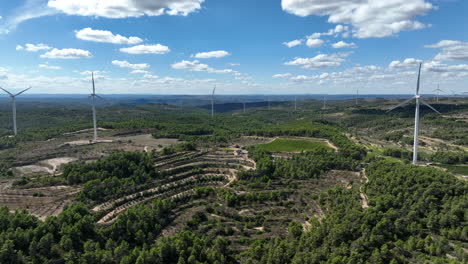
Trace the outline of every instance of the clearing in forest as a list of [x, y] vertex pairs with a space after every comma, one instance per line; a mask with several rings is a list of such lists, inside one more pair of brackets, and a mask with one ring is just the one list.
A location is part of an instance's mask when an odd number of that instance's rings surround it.
[[269, 143], [257, 145], [256, 147], [270, 152], [299, 152], [304, 151], [321, 150], [319, 149], [328, 150], [332, 150], [325, 141], [321, 140], [296, 139], [292, 138], [278, 138]]

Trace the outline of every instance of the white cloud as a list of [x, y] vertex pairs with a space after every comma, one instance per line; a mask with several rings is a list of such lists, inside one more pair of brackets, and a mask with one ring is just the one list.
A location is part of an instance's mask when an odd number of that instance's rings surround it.
[[230, 54], [229, 52], [222, 50], [218, 50], [220, 51], [216, 51], [204, 52], [198, 53], [192, 56], [192, 57], [200, 59], [217, 58], [221, 58], [227, 56], [231, 55]]
[[79, 39], [88, 41], [99, 42], [118, 44], [123, 44], [132, 45], [137, 44], [143, 42], [142, 38], [136, 37], [125, 37], [118, 34], [116, 35], [110, 31], [104, 30], [95, 30], [89, 27], [76, 31], [76, 37]]
[[292, 66], [299, 66], [306, 69], [319, 69], [339, 67], [345, 59], [350, 53], [337, 53], [335, 54], [320, 54], [312, 58], [296, 58], [292, 61], [286, 62], [285, 65]]
[[292, 77], [292, 74], [290, 73], [286, 73], [282, 74], [276, 74], [271, 77], [273, 78], [288, 78]]
[[354, 43], [347, 43], [343, 41], [338, 41], [340, 42], [337, 42], [333, 44], [332, 43], [332, 47], [336, 49], [345, 48], [357, 48], [357, 45]]
[[320, 39], [308, 38], [310, 39], [307, 39], [306, 45], [311, 48], [317, 48], [321, 47], [324, 43], [324, 41]]
[[311, 15], [324, 16], [328, 16], [328, 23], [338, 23], [349, 24], [353, 26], [353, 35], [359, 38], [382, 37], [392, 36], [402, 31], [419, 29], [429, 26], [415, 20], [416, 16], [425, 14], [435, 8], [432, 4], [423, 0], [325, 0], [282, 0], [282, 7], [284, 11], [299, 16], [303, 17]]
[[58, 66], [53, 66], [47, 64], [47, 63], [45, 64], [39, 64], [39, 67], [42, 68], [54, 70], [58, 70], [62, 68]]
[[142, 77], [149, 79], [155, 79], [159, 78], [159, 76], [148, 73], [146, 74]]
[[443, 40], [438, 43], [432, 45], [428, 45], [424, 47], [431, 48], [438, 48], [442, 49], [440, 53], [436, 55], [435, 60], [446, 61], [468, 61], [468, 42], [457, 41], [449, 40]]
[[[21, 1], [21, 2], [25, 3], [16, 8], [7, 16], [2, 19], [2, 23], [0, 25], [0, 34], [7, 34], [15, 30], [17, 26], [25, 21], [45, 16], [51, 15], [57, 13], [57, 10], [47, 7], [46, 2], [37, 0], [27, 0], [29, 1]], [[20, 1], [15, 1], [15, 3]]]
[[16, 50], [25, 50], [29, 52], [35, 52], [43, 50], [49, 50], [53, 48], [41, 43], [39, 44], [31, 44], [27, 43], [29, 44], [25, 44], [25, 46], [19, 45], [16, 46]]
[[120, 51], [123, 52], [131, 54], [164, 54], [170, 52], [170, 49], [166, 46], [159, 44], [155, 44], [153, 45], [139, 45], [131, 47], [125, 48], [121, 48]]
[[308, 36], [307, 38], [317, 39], [323, 36], [332, 36], [337, 37], [341, 36], [346, 38], [347, 37], [349, 36], [349, 28], [348, 26], [344, 26], [340, 24], [337, 24], [334, 29], [331, 29], [326, 32], [322, 33], [314, 33]]
[[203, 64], [201, 63], [197, 60], [191, 61], [184, 60], [179, 62], [178, 62], [171, 65], [172, 68], [175, 69], [182, 70], [186, 70], [198, 72], [222, 73], [232, 73], [234, 74], [238, 72], [231, 69], [226, 69], [220, 70], [209, 67], [207, 64]]
[[58, 49], [54, 48], [54, 49], [40, 56], [41, 58], [58, 59], [73, 59], [84, 58], [88, 58], [92, 57], [92, 55], [90, 51], [79, 49]]
[[393, 61], [389, 64], [389, 69], [394, 70], [398, 70], [412, 68], [418, 67], [422, 60], [412, 58], [408, 58], [402, 61], [397, 60]]
[[228, 65], [233, 67], [238, 66], [240, 66], [240, 64], [238, 63], [229, 63]]
[[290, 48], [297, 46], [302, 45], [303, 41], [304, 40], [292, 40], [294, 41], [285, 42], [282, 44]]
[[136, 69], [138, 70], [134, 70], [129, 73], [133, 74], [149, 74], [149, 72], [145, 70], [144, 70]]
[[149, 16], [172, 15], [180, 15], [185, 16], [200, 9], [204, 0], [81, 0], [77, 1], [65, 0], [49, 0], [48, 6], [56, 9], [69, 15], [94, 16], [98, 17], [115, 18], [140, 17], [145, 15]]
[[112, 60], [112, 64], [118, 66], [122, 68], [129, 68], [135, 70], [142, 70], [147, 69], [151, 66], [150, 65], [145, 63], [141, 64], [132, 64], [127, 61]]

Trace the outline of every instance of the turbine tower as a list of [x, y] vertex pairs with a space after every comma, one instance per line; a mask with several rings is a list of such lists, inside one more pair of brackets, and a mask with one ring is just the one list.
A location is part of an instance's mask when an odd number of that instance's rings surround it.
[[271, 108], [270, 103], [270, 97], [268, 97], [267, 101], [268, 99], [268, 110], [272, 109]]
[[16, 97], [21, 94], [30, 89], [32, 88], [30, 87], [16, 94], [13, 94], [8, 91], [5, 89], [1, 87], [0, 87], [4, 92], [8, 93], [12, 101], [12, 106], [13, 124], [13, 131], [15, 136], [17, 135], [17, 131], [16, 114]]
[[413, 164], [416, 165], [417, 163], [418, 158], [419, 130], [420, 108], [420, 103], [422, 103], [427, 106], [431, 109], [439, 114], [442, 114], [423, 100], [419, 93], [420, 87], [420, 77], [422, 65], [422, 63], [420, 63], [417, 82], [416, 92], [415, 96], [401, 103], [386, 112], [389, 112], [393, 110], [406, 104], [414, 99], [416, 103], [415, 116], [414, 138], [413, 155]]
[[442, 92], [444, 91], [439, 88], [439, 84], [438, 83], [437, 89], [433, 90], [433, 92], [437, 92], [437, 94], [436, 101], [439, 102], [440, 92]]
[[214, 98], [216, 87], [217, 86], [215, 86], [212, 92], [211, 101], [211, 112], [213, 118], [214, 116]]
[[323, 98], [323, 108], [321, 109], [326, 109], [326, 95], [324, 95]]
[[247, 103], [243, 102], [243, 113], [247, 112], [246, 111], [246, 104]]
[[92, 98], [92, 104], [93, 122], [93, 141], [97, 141], [97, 137], [98, 135], [97, 130], [96, 111], [96, 98], [98, 98], [106, 102], [108, 101], [95, 93], [95, 87], [94, 74], [92, 71], [92, 86], [93, 90], [92, 94], [90, 94], [88, 98]]
[[297, 96], [295, 96], [295, 101], [294, 108], [295, 106], [295, 111], [297, 111]]
[[356, 107], [358, 104], [359, 90], [357, 87], [356, 93], [356, 97], [355, 101]]

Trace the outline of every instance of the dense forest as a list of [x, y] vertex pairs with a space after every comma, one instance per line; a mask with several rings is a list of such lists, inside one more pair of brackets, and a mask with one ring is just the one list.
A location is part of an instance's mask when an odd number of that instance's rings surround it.
[[[11, 211], [6, 207], [0, 207], [0, 263], [81, 263], [211, 263], [259, 263], [272, 264], [295, 263], [468, 263], [468, 183], [441, 168], [445, 166], [466, 166], [468, 155], [462, 148], [466, 139], [466, 124], [450, 118], [445, 119], [423, 110], [424, 126], [434, 126], [423, 135], [450, 141], [449, 149], [423, 150], [419, 156], [426, 166], [410, 166], [412, 140], [406, 131], [411, 124], [411, 109], [405, 107], [387, 116], [379, 108], [332, 109], [320, 111], [318, 102], [311, 102], [310, 108], [303, 111], [253, 109], [250, 113], [229, 112], [210, 118], [205, 110], [187, 108], [185, 113], [171, 106], [142, 105], [138, 106], [113, 106], [101, 109], [105, 117], [99, 124], [109, 133], [148, 133], [152, 138], [179, 139], [178, 144], [151, 151], [111, 151], [94, 160], [80, 160], [62, 166], [57, 175], [14, 179], [17, 188], [56, 186], [60, 185], [78, 190], [74, 199], [59, 215], [40, 219], [24, 210]], [[18, 153], [28, 152], [35, 142], [46, 141], [72, 131], [90, 127], [82, 116], [84, 109], [63, 106], [60, 111], [71, 116], [52, 120], [48, 129], [39, 126], [43, 116], [26, 127], [19, 137], [1, 137], [0, 179], [10, 179], [15, 177], [8, 168], [15, 164]], [[268, 152], [258, 147], [258, 141], [277, 137], [301, 137], [316, 138], [336, 147], [282, 154]], [[232, 152], [230, 147], [247, 152], [256, 169], [245, 169], [249, 162], [223, 153]], [[107, 223], [98, 223], [104, 214], [126, 203], [132, 204]], [[282, 215], [277, 228], [264, 228], [272, 215]], [[226, 170], [238, 170], [234, 179], [224, 179], [218, 164]], [[444, 111], [458, 113], [466, 110], [465, 106], [440, 106]], [[366, 139], [389, 143], [384, 146], [361, 141], [367, 133], [375, 133], [375, 137]], [[245, 136], [257, 143], [239, 147], [234, 141]], [[240, 214], [252, 205], [269, 209], [251, 214]], [[179, 183], [185, 195], [175, 196], [171, 192]], [[203, 208], [190, 214], [183, 214], [188, 207]], [[98, 205], [108, 206], [105, 212], [93, 210]], [[331, 180], [333, 173], [343, 173], [344, 177]], [[302, 183], [307, 192], [297, 198]], [[172, 164], [179, 164], [169, 172], [163, 168]], [[294, 203], [302, 204], [306, 211], [301, 211]], [[222, 156], [215, 165], [212, 156]], [[306, 215], [307, 210], [322, 213]], [[228, 226], [226, 219], [230, 219], [235, 223]], [[3, 127], [0, 135], [9, 133]], [[166, 190], [171, 195], [160, 196]], [[184, 218], [182, 225], [175, 220]], [[100, 146], [89, 146], [92, 151]], [[176, 226], [178, 232], [170, 232]]]

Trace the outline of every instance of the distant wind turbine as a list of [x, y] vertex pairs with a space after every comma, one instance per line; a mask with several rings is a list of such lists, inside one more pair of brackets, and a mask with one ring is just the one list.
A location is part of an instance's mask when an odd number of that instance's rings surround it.
[[442, 114], [423, 100], [419, 93], [420, 87], [420, 79], [422, 63], [420, 63], [417, 82], [416, 92], [415, 96], [401, 103], [386, 112], [389, 112], [393, 110], [406, 104], [414, 99], [415, 99], [416, 104], [415, 117], [414, 138], [413, 155], [413, 164], [415, 165], [417, 164], [418, 156], [418, 148], [419, 140], [418, 136], [419, 132], [420, 107], [420, 102], [427, 106], [431, 109], [439, 114]]
[[437, 94], [436, 101], [439, 102], [440, 92], [444, 92], [444, 91], [440, 89], [439, 85], [438, 83], [437, 89], [433, 90], [433, 92], [437, 92]]
[[94, 73], [92, 71], [92, 86], [93, 90], [92, 94], [89, 95], [88, 98], [92, 98], [92, 104], [93, 122], [93, 130], [94, 134], [93, 139], [95, 141], [97, 141], [97, 137], [98, 135], [97, 130], [96, 111], [96, 98], [98, 98], [106, 102], [108, 102], [107, 100], [96, 94], [95, 89]]
[[215, 86], [212, 92], [211, 100], [211, 104], [212, 108], [211, 106], [212, 110], [211, 108], [212, 112], [211, 110], [212, 114], [212, 117], [214, 117], [214, 98], [215, 94], [216, 86]]
[[272, 109], [271, 108], [270, 103], [270, 98], [269, 96], [267, 100], [268, 102], [268, 110]]
[[243, 102], [243, 113], [247, 112], [246, 111], [246, 104], [247, 103]]
[[16, 115], [16, 97], [21, 94], [30, 89], [32, 88], [30, 87], [16, 94], [13, 94], [8, 91], [5, 89], [1, 87], [0, 88], [1, 89], [7, 93], [8, 93], [11, 98], [12, 102], [12, 106], [13, 124], [13, 129], [15, 137], [17, 134], [17, 130]]
[[295, 106], [295, 111], [297, 111], [297, 96], [295, 96], [295, 100], [294, 103], [295, 101], [294, 108]]
[[359, 91], [359, 90], [357, 87], [356, 94], [356, 98], [355, 102], [356, 106], [358, 105]]
[[321, 109], [326, 109], [326, 95], [324, 95], [323, 98], [323, 108]]

